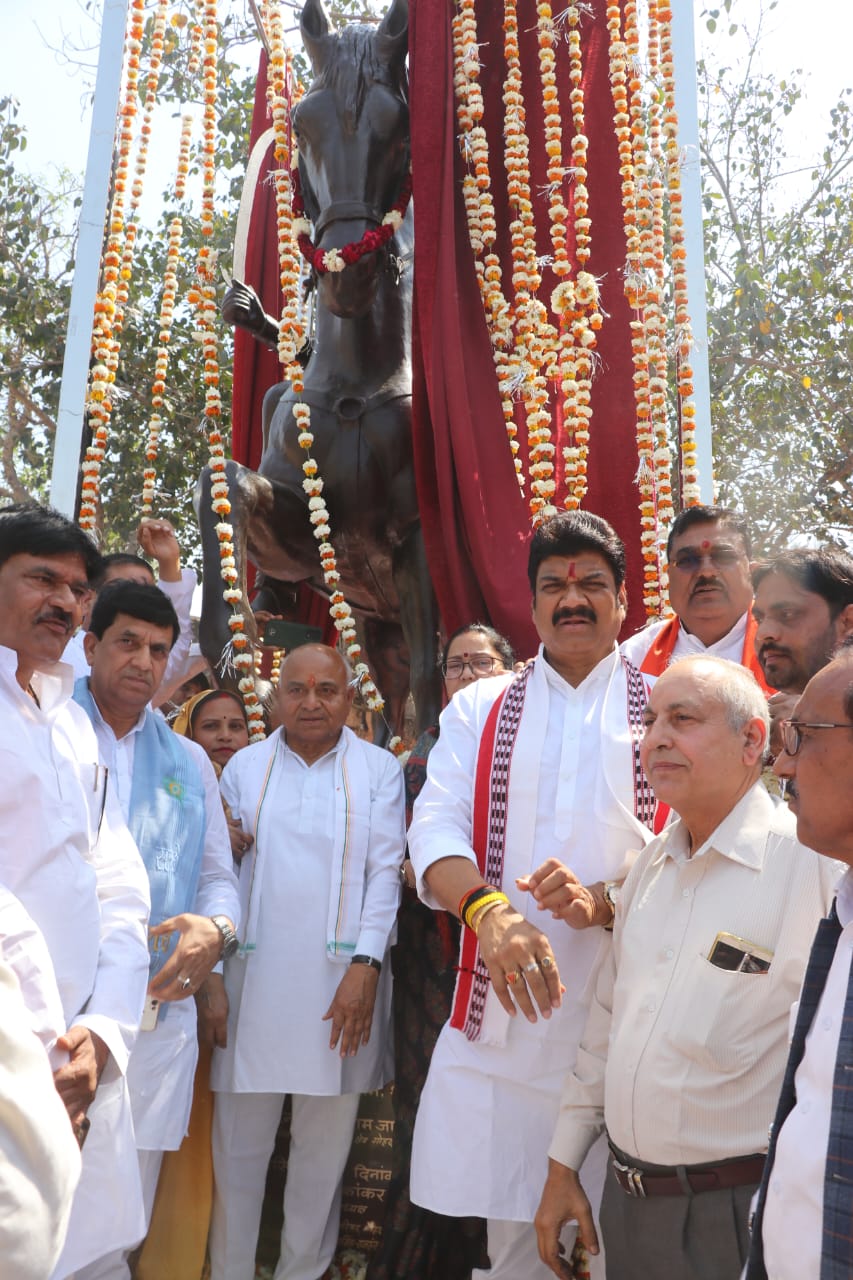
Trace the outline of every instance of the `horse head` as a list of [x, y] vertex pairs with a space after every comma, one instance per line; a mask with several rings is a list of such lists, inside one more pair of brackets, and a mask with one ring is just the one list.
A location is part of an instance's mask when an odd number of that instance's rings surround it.
[[[300, 182], [307, 216], [313, 222], [315, 247], [328, 251], [360, 240], [367, 230], [378, 229], [400, 194], [409, 166], [409, 125], [406, 65], [408, 30], [408, 0], [394, 0], [377, 29], [361, 24], [348, 25], [339, 33], [334, 30], [321, 0], [307, 0], [301, 15], [302, 37], [315, 77], [293, 114], [294, 133], [299, 149]], [[335, 315], [348, 320], [366, 315], [374, 303], [382, 272], [389, 266], [385, 249], [371, 251], [339, 272], [330, 271], [319, 276], [320, 301]]]

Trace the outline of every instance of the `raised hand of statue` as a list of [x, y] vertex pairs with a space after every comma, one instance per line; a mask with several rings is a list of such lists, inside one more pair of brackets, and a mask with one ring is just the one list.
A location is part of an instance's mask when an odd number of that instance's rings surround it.
[[266, 314], [256, 293], [250, 286], [236, 280], [232, 280], [225, 294], [221, 308], [221, 314], [226, 323], [234, 325], [252, 334], [271, 349], [276, 349], [278, 342], [278, 324], [273, 317]]

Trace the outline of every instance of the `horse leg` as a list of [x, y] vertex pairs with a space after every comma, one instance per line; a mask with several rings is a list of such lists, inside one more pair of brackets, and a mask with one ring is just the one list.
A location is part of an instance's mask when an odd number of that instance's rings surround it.
[[418, 735], [430, 726], [437, 723], [442, 701], [442, 683], [436, 660], [439, 626], [439, 614], [427, 564], [421, 526], [419, 520], [394, 550], [392, 564], [392, 573], [400, 605], [400, 618], [410, 657], [410, 687], [415, 705], [415, 728]]

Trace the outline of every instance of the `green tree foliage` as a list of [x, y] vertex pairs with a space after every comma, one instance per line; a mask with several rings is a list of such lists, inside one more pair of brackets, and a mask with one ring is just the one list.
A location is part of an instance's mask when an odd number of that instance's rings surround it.
[[727, 65], [736, 6], [729, 1], [706, 13], [709, 28], [717, 33], [713, 45], [714, 62], [700, 64], [700, 96], [711, 385], [715, 468], [720, 500], [748, 512], [765, 551], [781, 548], [798, 535], [811, 535], [822, 541], [849, 541], [853, 520], [853, 403], [850, 388], [853, 324], [853, 120], [851, 90], [845, 90], [831, 113], [831, 124], [819, 159], [804, 173], [790, 174], [783, 141], [783, 122], [802, 105], [805, 89], [801, 70], [783, 78], [758, 73], [755, 64], [761, 38], [761, 23], [751, 32], [748, 57], [736, 66]]

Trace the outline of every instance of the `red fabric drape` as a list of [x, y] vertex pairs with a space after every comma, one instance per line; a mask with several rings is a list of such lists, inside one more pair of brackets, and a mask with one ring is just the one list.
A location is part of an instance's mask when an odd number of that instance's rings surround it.
[[[447, 630], [484, 614], [526, 654], [535, 647], [525, 561], [530, 532], [527, 502], [519, 494], [506, 439], [493, 362], [466, 228], [454, 102], [451, 27], [453, 0], [414, 0], [410, 20], [410, 95], [415, 206], [414, 439], [419, 499], [432, 575]], [[605, 15], [601, 6], [595, 17], [584, 17], [583, 39], [592, 252], [589, 267], [602, 281], [602, 308], [610, 316], [599, 336], [600, 371], [593, 385], [589, 491], [583, 506], [611, 520], [628, 548], [630, 609], [626, 635], [642, 623], [642, 564], [640, 552], [629, 313], [621, 282], [625, 253], [617, 146], [613, 125]], [[477, 14], [491, 171], [505, 286], [509, 287], [508, 214], [502, 143], [503, 5], [480, 1]], [[518, 24], [534, 194], [546, 181], [534, 0], [519, 0]], [[564, 129], [564, 161], [570, 160], [571, 123], [564, 43], [557, 50]], [[549, 253], [547, 200], [535, 193], [539, 254]], [[541, 296], [548, 298], [556, 281], [546, 272]]]

